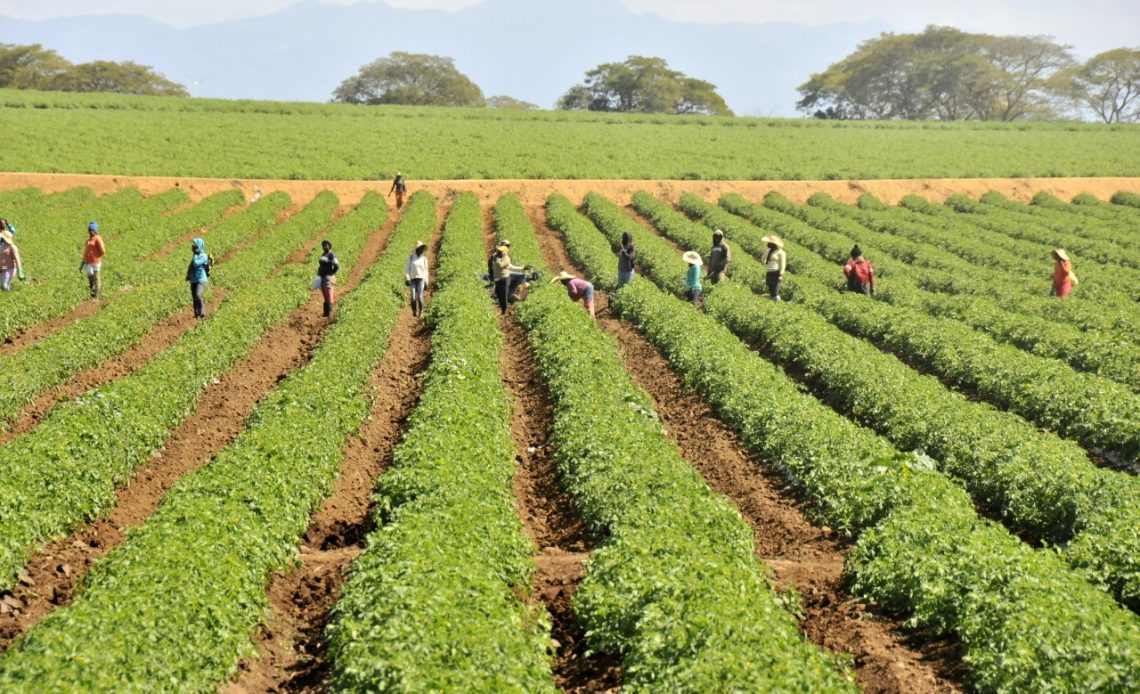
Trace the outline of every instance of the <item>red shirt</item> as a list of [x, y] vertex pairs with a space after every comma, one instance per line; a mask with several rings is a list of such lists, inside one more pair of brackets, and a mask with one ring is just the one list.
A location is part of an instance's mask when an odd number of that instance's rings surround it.
[[863, 258], [859, 258], [848, 261], [844, 268], [844, 273], [850, 282], [853, 272], [858, 279], [860, 284], [869, 284], [872, 289], [874, 285], [874, 273], [871, 264]]
[[98, 233], [89, 237], [86, 243], [84, 253], [84, 264], [99, 264], [105, 253], [105, 247], [101, 237]]
[[1071, 261], [1056, 261], [1054, 267], [1054, 285], [1059, 286], [1069, 282], [1069, 276], [1071, 273]]

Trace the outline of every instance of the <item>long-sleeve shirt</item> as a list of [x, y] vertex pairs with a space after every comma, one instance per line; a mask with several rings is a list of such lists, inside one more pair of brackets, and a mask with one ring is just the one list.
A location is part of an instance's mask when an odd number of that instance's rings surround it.
[[631, 243], [627, 245], [619, 246], [618, 251], [618, 273], [625, 273], [634, 271], [634, 264], [636, 253], [635, 245]]
[[187, 281], [193, 284], [201, 284], [208, 282], [208, 276], [206, 272], [206, 267], [209, 262], [209, 256], [205, 253], [194, 253], [191, 258], [187, 272]]
[[874, 285], [874, 272], [870, 262], [862, 258], [847, 261], [843, 271], [848, 280], [848, 285], [850, 286], [867, 284], [873, 291]]
[[700, 281], [700, 266], [696, 265], [690, 265], [686, 271], [685, 280], [685, 291], [698, 290], [698, 291], [702, 289], [702, 285]]
[[513, 265], [508, 255], [504, 254], [494, 260], [492, 267], [492, 280], [497, 281], [503, 279], [509, 278], [511, 272], [521, 272], [525, 268]]
[[1067, 282], [1071, 282], [1069, 278], [1072, 272], [1072, 266], [1071, 261], [1056, 261], [1054, 267], [1054, 277], [1053, 281], [1055, 286], [1059, 286]]
[[785, 275], [786, 265], [786, 253], [781, 247], [774, 250], [769, 250], [765, 262], [767, 272], [777, 272], [781, 275]]
[[418, 257], [414, 252], [406, 261], [405, 271], [406, 279], [410, 280], [417, 279], [423, 279], [425, 286], [428, 282], [429, 276], [428, 260], [426, 254], [418, 255]]
[[712, 246], [709, 256], [708, 267], [708, 273], [712, 274], [724, 271], [731, 259], [731, 253], [727, 243], [722, 241], [719, 245]]
[[320, 256], [318, 266], [318, 276], [327, 277], [334, 276], [339, 270], [339, 263], [336, 255], [332, 250]]
[[102, 239], [99, 234], [95, 234], [88, 237], [85, 245], [83, 262], [86, 264], [96, 264], [100, 263], [102, 258], [105, 254], [105, 247]]
[[4, 242], [0, 244], [0, 271], [13, 270], [20, 267], [21, 263], [18, 249], [15, 245]]
[[569, 297], [576, 301], [584, 298], [591, 299], [594, 291], [592, 283], [579, 278], [574, 278], [566, 283]]

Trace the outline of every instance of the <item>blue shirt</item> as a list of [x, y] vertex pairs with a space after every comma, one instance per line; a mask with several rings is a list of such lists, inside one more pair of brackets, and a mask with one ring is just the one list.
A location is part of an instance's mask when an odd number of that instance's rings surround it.
[[208, 282], [208, 277], [206, 273], [206, 267], [208, 263], [208, 255], [205, 253], [194, 253], [191, 259], [187, 274], [187, 279], [190, 283], [199, 284]]

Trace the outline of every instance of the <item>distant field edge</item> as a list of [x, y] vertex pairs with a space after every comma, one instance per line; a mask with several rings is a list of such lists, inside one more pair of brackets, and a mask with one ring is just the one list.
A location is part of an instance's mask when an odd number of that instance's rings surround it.
[[[731, 191], [755, 200], [774, 190], [797, 202], [804, 202], [813, 193], [824, 192], [843, 202], [854, 202], [866, 192], [889, 204], [896, 204], [904, 195], [915, 194], [939, 202], [955, 192], [976, 198], [993, 189], [1016, 201], [1029, 202], [1037, 192], [1048, 192], [1066, 201], [1084, 192], [1106, 201], [1119, 190], [1140, 194], [1140, 177], [1047, 177], [1039, 178], [949, 178], [794, 181], [745, 181], [530, 179], [409, 180], [410, 192], [423, 189], [440, 199], [463, 192], [474, 192], [484, 204], [491, 204], [506, 192], [516, 194], [524, 205], [542, 205], [550, 193], [557, 192], [578, 201], [588, 192], [600, 193], [624, 206], [636, 191], [644, 191], [674, 201], [687, 191], [711, 200]], [[134, 186], [146, 196], [181, 187], [194, 201], [224, 190], [239, 189], [250, 199], [259, 189], [263, 196], [275, 191], [287, 192], [296, 204], [304, 204], [324, 190], [332, 190], [345, 205], [355, 204], [368, 191], [388, 192], [389, 181], [314, 181], [226, 178], [162, 177], [150, 176], [0, 172], [0, 191], [33, 187], [48, 193], [84, 186], [101, 195]]]

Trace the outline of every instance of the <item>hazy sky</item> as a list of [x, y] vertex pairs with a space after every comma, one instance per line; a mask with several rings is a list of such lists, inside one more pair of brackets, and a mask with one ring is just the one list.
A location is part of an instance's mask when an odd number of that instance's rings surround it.
[[[673, 20], [708, 22], [744, 22], [791, 21], [810, 24], [850, 21], [882, 20], [897, 31], [916, 31], [928, 24], [946, 24], [970, 31], [1004, 34], [1047, 34], [1074, 46], [1077, 55], [1085, 57], [1112, 47], [1140, 47], [1140, 3], [1136, 0], [1004, 0], [861, 0], [855, 3], [848, 0], [620, 0], [626, 7], [636, 12], [653, 12]], [[161, 0], [0, 0], [0, 14], [19, 19], [43, 19], [78, 15], [120, 13], [145, 16], [181, 27], [269, 13], [300, 0], [194, 0], [174, 2]], [[456, 10], [485, 0], [387, 0], [391, 6]], [[320, 0], [340, 4], [351, 4], [365, 0]]]

